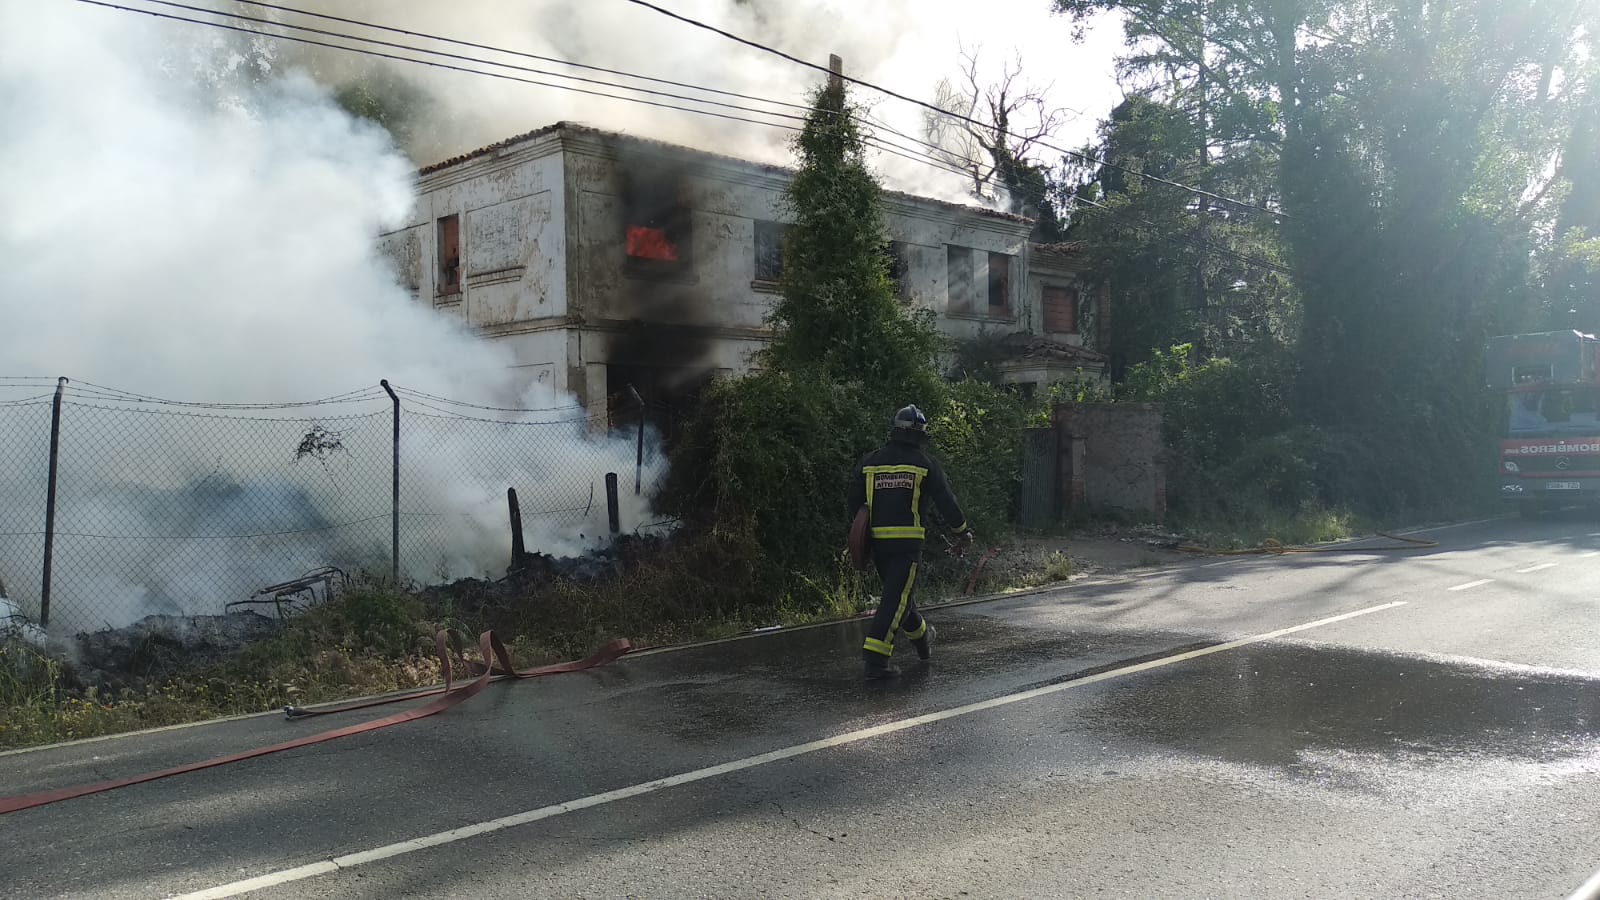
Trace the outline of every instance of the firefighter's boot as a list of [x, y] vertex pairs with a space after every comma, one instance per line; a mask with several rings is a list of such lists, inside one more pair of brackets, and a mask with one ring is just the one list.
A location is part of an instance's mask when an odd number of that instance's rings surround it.
[[870, 681], [877, 680], [891, 679], [900, 675], [900, 670], [889, 662], [889, 658], [873, 651], [863, 651], [865, 678]]
[[931, 643], [937, 631], [931, 623], [926, 623], [925, 628], [925, 633], [922, 637], [911, 641], [920, 660], [927, 661], [931, 658]]

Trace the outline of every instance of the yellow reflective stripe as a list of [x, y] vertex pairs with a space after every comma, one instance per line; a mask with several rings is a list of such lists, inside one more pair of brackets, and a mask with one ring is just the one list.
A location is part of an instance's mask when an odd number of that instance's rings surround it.
[[893, 644], [873, 638], [869, 637], [865, 640], [863, 649], [867, 651], [874, 652], [886, 656], [892, 656], [893, 650]]
[[926, 470], [921, 470], [921, 474], [914, 476], [913, 496], [911, 510], [912, 510], [913, 526], [918, 527], [922, 527], [920, 512], [921, 506], [921, 498], [922, 488], [926, 474]]
[[874, 491], [874, 479], [870, 472], [864, 476], [865, 480], [866, 503], [869, 513], [869, 524], [870, 522], [870, 515], [873, 507]]
[[887, 633], [888, 637], [892, 640], [908, 607], [909, 598], [913, 589], [917, 572], [917, 564], [913, 563], [910, 568], [906, 583], [901, 593], [898, 606], [889, 626]]
[[905, 633], [909, 639], [914, 641], [925, 637], [927, 630], [927, 622], [924, 618], [918, 627], [915, 631]]
[[864, 467], [863, 471], [867, 474], [911, 474], [926, 477], [929, 472], [928, 468], [910, 465], [899, 465], [895, 466], [876, 466]]
[[925, 528], [915, 526], [882, 526], [872, 528], [872, 538], [895, 539], [925, 539]]
[[958, 527], [954, 529], [955, 533], [960, 534], [969, 530], [969, 524], [965, 519]]

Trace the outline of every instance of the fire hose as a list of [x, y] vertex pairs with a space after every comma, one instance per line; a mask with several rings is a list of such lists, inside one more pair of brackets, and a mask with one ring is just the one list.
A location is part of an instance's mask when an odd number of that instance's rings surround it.
[[425, 705], [370, 721], [321, 732], [281, 743], [121, 779], [30, 794], [0, 797], [0, 815], [215, 767], [321, 743], [429, 717], [455, 707], [481, 692], [490, 683], [505, 680], [522, 680], [589, 669], [611, 663], [633, 649], [625, 638], [610, 642], [585, 659], [518, 671], [512, 666], [506, 646], [491, 630], [479, 635], [479, 650], [483, 661], [469, 660], [466, 667], [478, 677], [459, 688], [455, 688], [450, 653], [451, 634], [443, 629], [435, 635], [435, 646], [445, 683], [440, 689], [313, 710], [287, 707], [284, 712], [291, 719], [345, 712], [432, 696], [438, 698]]

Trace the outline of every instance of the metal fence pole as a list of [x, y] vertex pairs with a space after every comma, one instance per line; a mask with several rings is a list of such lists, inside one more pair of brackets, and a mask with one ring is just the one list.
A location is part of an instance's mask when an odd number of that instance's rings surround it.
[[400, 451], [401, 447], [400, 426], [400, 403], [399, 398], [386, 379], [381, 379], [380, 384], [393, 402], [393, 458], [392, 481], [392, 575], [395, 585], [399, 585], [399, 514], [400, 492]]
[[65, 377], [60, 377], [53, 399], [48, 471], [47, 503], [41, 591], [40, 628], [47, 627], [49, 622], [52, 581], [58, 473], [59, 439], [61, 411], [64, 389], [69, 380]]
[[620, 530], [619, 502], [618, 487], [618, 477], [616, 473], [607, 473], [605, 476], [607, 507], [610, 532], [614, 537]]
[[641, 493], [642, 471], [642, 463], [644, 446], [645, 410], [641, 395], [630, 383], [628, 390], [638, 407], [639, 413], [639, 420], [637, 434], [636, 469], [636, 477], [635, 492], [637, 496]]

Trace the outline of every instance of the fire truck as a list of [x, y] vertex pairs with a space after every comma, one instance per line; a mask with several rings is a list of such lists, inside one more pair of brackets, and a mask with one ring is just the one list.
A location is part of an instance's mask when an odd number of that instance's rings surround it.
[[1499, 452], [1500, 496], [1528, 517], [1565, 504], [1600, 500], [1600, 339], [1576, 330], [1499, 336], [1490, 339], [1485, 358], [1488, 388], [1505, 396], [1505, 423]]

